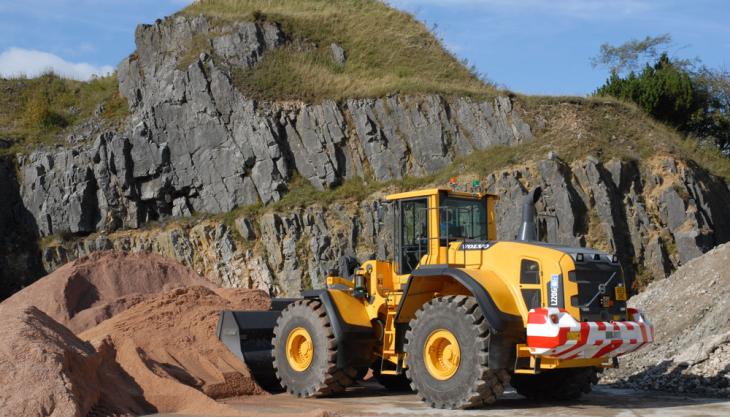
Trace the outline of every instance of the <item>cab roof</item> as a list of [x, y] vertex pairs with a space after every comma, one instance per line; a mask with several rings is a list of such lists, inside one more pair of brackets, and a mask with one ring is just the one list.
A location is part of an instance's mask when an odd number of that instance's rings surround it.
[[385, 199], [389, 201], [413, 198], [430, 196], [439, 194], [443, 192], [447, 193], [450, 196], [454, 197], [478, 200], [487, 196], [495, 199], [499, 199], [498, 195], [484, 192], [470, 192], [454, 190], [447, 188], [428, 188], [430, 189], [425, 189], [399, 193], [391, 194], [386, 196]]

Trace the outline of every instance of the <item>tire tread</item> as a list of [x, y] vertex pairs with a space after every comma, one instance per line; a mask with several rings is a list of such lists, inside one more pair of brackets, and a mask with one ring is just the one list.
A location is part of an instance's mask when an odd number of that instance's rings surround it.
[[464, 396], [449, 402], [438, 402], [425, 397], [418, 389], [418, 385], [414, 382], [413, 367], [406, 368], [406, 373], [411, 383], [411, 388], [421, 400], [436, 408], [466, 409], [478, 407], [494, 403], [504, 393], [504, 386], [509, 382], [510, 374], [505, 370], [493, 370], [488, 367], [488, 350], [490, 330], [485, 318], [474, 297], [461, 295], [433, 298], [419, 310], [411, 321], [406, 335], [405, 348], [408, 352], [408, 346], [414, 338], [413, 330], [418, 320], [442, 309], [455, 309], [469, 319], [474, 327], [478, 338], [477, 343], [482, 353], [479, 354], [479, 376]]
[[348, 368], [343, 369], [337, 367], [337, 345], [329, 318], [325, 309], [321, 302], [315, 299], [297, 300], [287, 306], [277, 320], [277, 324], [274, 329], [273, 346], [278, 346], [279, 343], [286, 343], [286, 337], [278, 334], [278, 330], [286, 315], [293, 314], [299, 309], [304, 314], [309, 313], [316, 319], [317, 325], [324, 329], [327, 340], [327, 361], [323, 370], [320, 370], [320, 379], [312, 386], [297, 390], [287, 385], [283, 379], [280, 372], [279, 358], [274, 354], [274, 368], [283, 388], [289, 393], [298, 397], [320, 397], [342, 393], [355, 382], [354, 377], [357, 370]]

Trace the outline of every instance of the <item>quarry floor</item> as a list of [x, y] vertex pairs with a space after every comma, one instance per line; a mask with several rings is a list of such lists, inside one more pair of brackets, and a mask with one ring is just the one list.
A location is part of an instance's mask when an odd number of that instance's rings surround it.
[[[451, 417], [474, 416], [526, 417], [573, 416], [622, 417], [626, 416], [647, 417], [651, 416], [674, 417], [697, 416], [730, 416], [730, 399], [688, 397], [664, 393], [617, 389], [601, 386], [596, 387], [593, 392], [577, 401], [564, 403], [536, 403], [519, 396], [511, 388], [499, 402], [487, 409], [460, 411], [431, 409], [418, 400], [414, 394], [395, 394], [387, 392], [375, 384], [366, 383], [362, 386], [353, 388], [342, 397], [317, 399], [298, 399], [285, 394], [239, 398], [225, 401], [240, 411], [241, 415], [248, 415], [258, 417], [292, 416], [304, 414], [316, 409], [328, 410], [342, 416], [447, 416]], [[158, 414], [154, 417], [183, 417], [178, 414]], [[210, 417], [204, 415], [184, 416], [187, 417]]]

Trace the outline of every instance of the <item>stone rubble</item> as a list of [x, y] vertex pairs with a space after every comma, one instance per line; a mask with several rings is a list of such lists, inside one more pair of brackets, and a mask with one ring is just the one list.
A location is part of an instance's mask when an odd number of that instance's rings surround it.
[[641, 309], [655, 326], [655, 343], [623, 358], [620, 368], [606, 371], [602, 378], [602, 382], [628, 388], [658, 390], [680, 393], [690, 393], [728, 398], [730, 394], [730, 273], [726, 270], [730, 262], [730, 244], [724, 244], [687, 263], [666, 279], [652, 283], [646, 290], [629, 301], [630, 305]]

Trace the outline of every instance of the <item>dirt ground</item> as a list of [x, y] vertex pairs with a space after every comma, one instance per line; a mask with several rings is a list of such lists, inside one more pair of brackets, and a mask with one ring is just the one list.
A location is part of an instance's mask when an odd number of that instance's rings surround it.
[[[376, 384], [367, 384], [351, 389], [343, 397], [319, 399], [298, 399], [286, 394], [280, 394], [269, 396], [256, 396], [233, 399], [226, 402], [245, 414], [255, 417], [271, 417], [283, 414], [295, 415], [305, 413], [316, 408], [330, 411], [339, 416], [422, 416], [447, 417], [484, 416], [513, 417], [517, 415], [521, 417], [573, 416], [588, 417], [622, 417], [627, 416], [648, 417], [652, 416], [671, 417], [710, 416], [730, 416], [730, 399], [690, 397], [654, 392], [615, 389], [602, 386], [595, 388], [594, 392], [577, 401], [564, 403], [536, 403], [519, 396], [511, 390], [496, 404], [487, 409], [459, 411], [431, 409], [422, 403], [412, 394], [393, 394], [383, 390]], [[159, 414], [153, 417], [182, 417], [181, 415]], [[208, 417], [203, 414], [184, 417]]]

